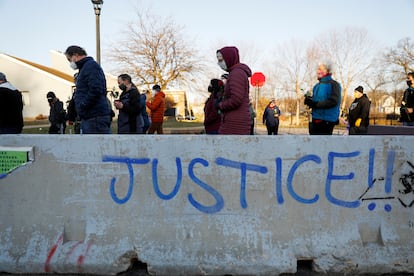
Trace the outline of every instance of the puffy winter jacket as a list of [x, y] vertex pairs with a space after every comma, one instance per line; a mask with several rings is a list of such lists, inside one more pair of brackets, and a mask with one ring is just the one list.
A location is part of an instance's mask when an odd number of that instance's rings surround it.
[[163, 122], [164, 117], [165, 105], [165, 94], [161, 91], [160, 91], [156, 93], [151, 102], [147, 102], [146, 105], [151, 111], [151, 122]]
[[217, 105], [222, 112], [222, 120], [219, 131], [219, 134], [232, 134], [249, 135], [251, 123], [249, 108], [249, 78], [251, 75], [251, 71], [248, 66], [239, 62], [239, 55], [236, 47], [225, 47], [219, 50], [221, 53], [229, 71], [229, 75], [224, 90], [223, 100]]
[[94, 61], [92, 57], [86, 57], [76, 63], [79, 70], [76, 83], [75, 103], [78, 114], [81, 119], [86, 119], [101, 116], [110, 115], [110, 109], [107, 103], [106, 79], [102, 69], [100, 65]]
[[118, 134], [141, 134], [143, 125], [141, 113], [140, 98], [139, 92], [136, 88], [132, 87], [130, 90], [122, 92], [119, 99], [123, 103], [123, 108], [119, 110], [118, 121]]
[[317, 119], [324, 120], [330, 122], [335, 122], [338, 120], [340, 112], [341, 94], [341, 88], [339, 84], [331, 78], [331, 74], [322, 78], [319, 83], [314, 86], [313, 91], [313, 101], [317, 102], [316, 106], [312, 108], [312, 118]]

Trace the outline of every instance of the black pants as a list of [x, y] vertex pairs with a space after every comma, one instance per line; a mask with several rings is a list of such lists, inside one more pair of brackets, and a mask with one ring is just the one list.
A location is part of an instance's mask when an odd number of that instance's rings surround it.
[[366, 135], [367, 133], [367, 129], [368, 131], [367, 127], [361, 126], [359, 127], [350, 127], [349, 131], [349, 135]]
[[51, 134], [65, 134], [65, 132], [66, 124], [59, 124], [57, 125], [53, 124], [55, 125], [50, 125], [48, 133]]
[[332, 135], [334, 127], [337, 123], [338, 122], [331, 122], [323, 120], [315, 119], [310, 123], [309, 124], [309, 134], [312, 135]]
[[277, 125], [266, 125], [267, 129], [268, 135], [278, 135], [278, 132], [279, 124], [275, 124]]

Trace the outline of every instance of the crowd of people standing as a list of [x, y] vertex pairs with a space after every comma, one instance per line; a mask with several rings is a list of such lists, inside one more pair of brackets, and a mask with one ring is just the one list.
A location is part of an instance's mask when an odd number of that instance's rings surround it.
[[[100, 65], [87, 55], [85, 50], [78, 46], [69, 46], [65, 53], [67, 59], [70, 63], [71, 69], [78, 69], [75, 79], [75, 88], [70, 105], [70, 113], [66, 118], [71, 124], [75, 119], [79, 121], [79, 133], [86, 134], [111, 134], [111, 123], [115, 113], [112, 109], [112, 103], [107, 99], [106, 78]], [[115, 99], [113, 103], [114, 108], [118, 111], [117, 124], [117, 134], [152, 134], [156, 131], [159, 134], [163, 134], [162, 128], [165, 105], [165, 95], [158, 84], [152, 87], [154, 97], [148, 98], [149, 93], [141, 93], [137, 87], [133, 82], [129, 74], [124, 73], [118, 76], [118, 86], [121, 91], [119, 98]], [[146, 111], [150, 110], [150, 115]]]
[[[50, 108], [49, 119], [50, 123], [49, 134], [65, 134], [66, 122], [70, 124], [76, 123], [75, 133], [88, 134], [112, 134], [111, 125], [115, 113], [112, 106], [118, 111], [117, 124], [117, 134], [164, 134], [163, 127], [166, 95], [158, 84], [152, 86], [152, 95], [147, 91], [142, 94], [132, 80], [131, 76], [125, 73], [118, 76], [118, 87], [122, 91], [119, 97], [112, 103], [108, 101], [105, 75], [101, 67], [82, 47], [73, 45], [68, 47], [65, 54], [71, 68], [78, 71], [75, 75], [75, 88], [66, 113], [61, 101], [52, 90], [46, 95]], [[252, 73], [248, 65], [240, 62], [239, 51], [235, 46], [226, 46], [216, 51], [217, 62], [220, 68], [226, 72], [220, 79], [211, 79], [207, 89], [210, 94], [204, 105], [204, 128], [206, 134], [239, 135], [255, 135], [256, 113], [249, 95], [249, 79]], [[345, 118], [341, 117], [340, 110], [342, 86], [332, 76], [332, 63], [324, 62], [318, 65], [316, 72], [318, 82], [313, 86], [312, 93], [304, 96], [304, 104], [310, 108], [309, 135], [332, 135], [334, 127], [341, 122], [347, 126], [349, 135], [363, 135], [368, 133], [370, 108], [371, 104], [361, 85], [354, 89], [354, 101], [349, 106]], [[0, 134], [17, 134], [22, 132], [23, 124], [23, 101], [21, 93], [7, 81], [5, 74], [0, 72]], [[407, 87], [401, 100], [400, 120], [404, 126], [414, 126], [414, 71], [407, 74]], [[278, 135], [281, 111], [274, 98], [268, 103], [263, 112], [262, 121], [266, 127], [268, 135]]]

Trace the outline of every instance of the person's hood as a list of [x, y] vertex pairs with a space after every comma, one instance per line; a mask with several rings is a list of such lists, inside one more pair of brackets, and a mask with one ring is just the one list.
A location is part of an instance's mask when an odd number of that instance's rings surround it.
[[5, 83], [1, 83], [0, 86], [0, 87], [7, 88], [11, 90], [17, 90], [12, 84], [8, 82], [3, 82]]
[[252, 74], [251, 70], [246, 64], [240, 63], [239, 52], [237, 47], [231, 46], [227, 46], [218, 50], [222, 55], [228, 69], [228, 71], [230, 71], [236, 67], [246, 72], [246, 74], [247, 74], [249, 78]]
[[220, 49], [219, 51], [222, 55], [228, 69], [232, 68], [232, 67], [240, 62], [239, 57], [239, 52], [237, 48], [233, 46], [228, 46]]
[[236, 69], [240, 69], [244, 71], [245, 71], [248, 77], [251, 77], [252, 75], [251, 69], [245, 64], [241, 63], [239, 63], [235, 65], [230, 69], [232, 70], [238, 68]]

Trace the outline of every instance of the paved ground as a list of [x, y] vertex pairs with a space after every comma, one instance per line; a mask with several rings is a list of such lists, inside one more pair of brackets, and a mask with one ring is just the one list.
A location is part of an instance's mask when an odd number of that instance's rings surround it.
[[[301, 128], [295, 127], [283, 126], [279, 128], [278, 134], [281, 135], [309, 135], [308, 128]], [[256, 134], [259, 135], [267, 135], [267, 131], [265, 126], [259, 125], [256, 129]], [[342, 128], [335, 128], [333, 134], [334, 135], [345, 135], [347, 134], [347, 130]]]
[[[164, 128], [164, 134], [202, 134], [204, 129], [201, 125], [200, 127], [196, 127], [174, 128]], [[288, 126], [281, 126], [279, 129], [279, 135], [308, 135], [308, 128], [302, 128], [294, 126], [291, 127], [287, 125]], [[256, 135], [267, 135], [267, 131], [264, 125], [259, 124], [255, 131]], [[333, 135], [346, 135], [347, 133], [345, 129], [341, 128], [335, 128]], [[25, 129], [36, 128], [47, 128], [50, 126], [45, 124], [46, 125], [29, 125], [24, 127]]]

